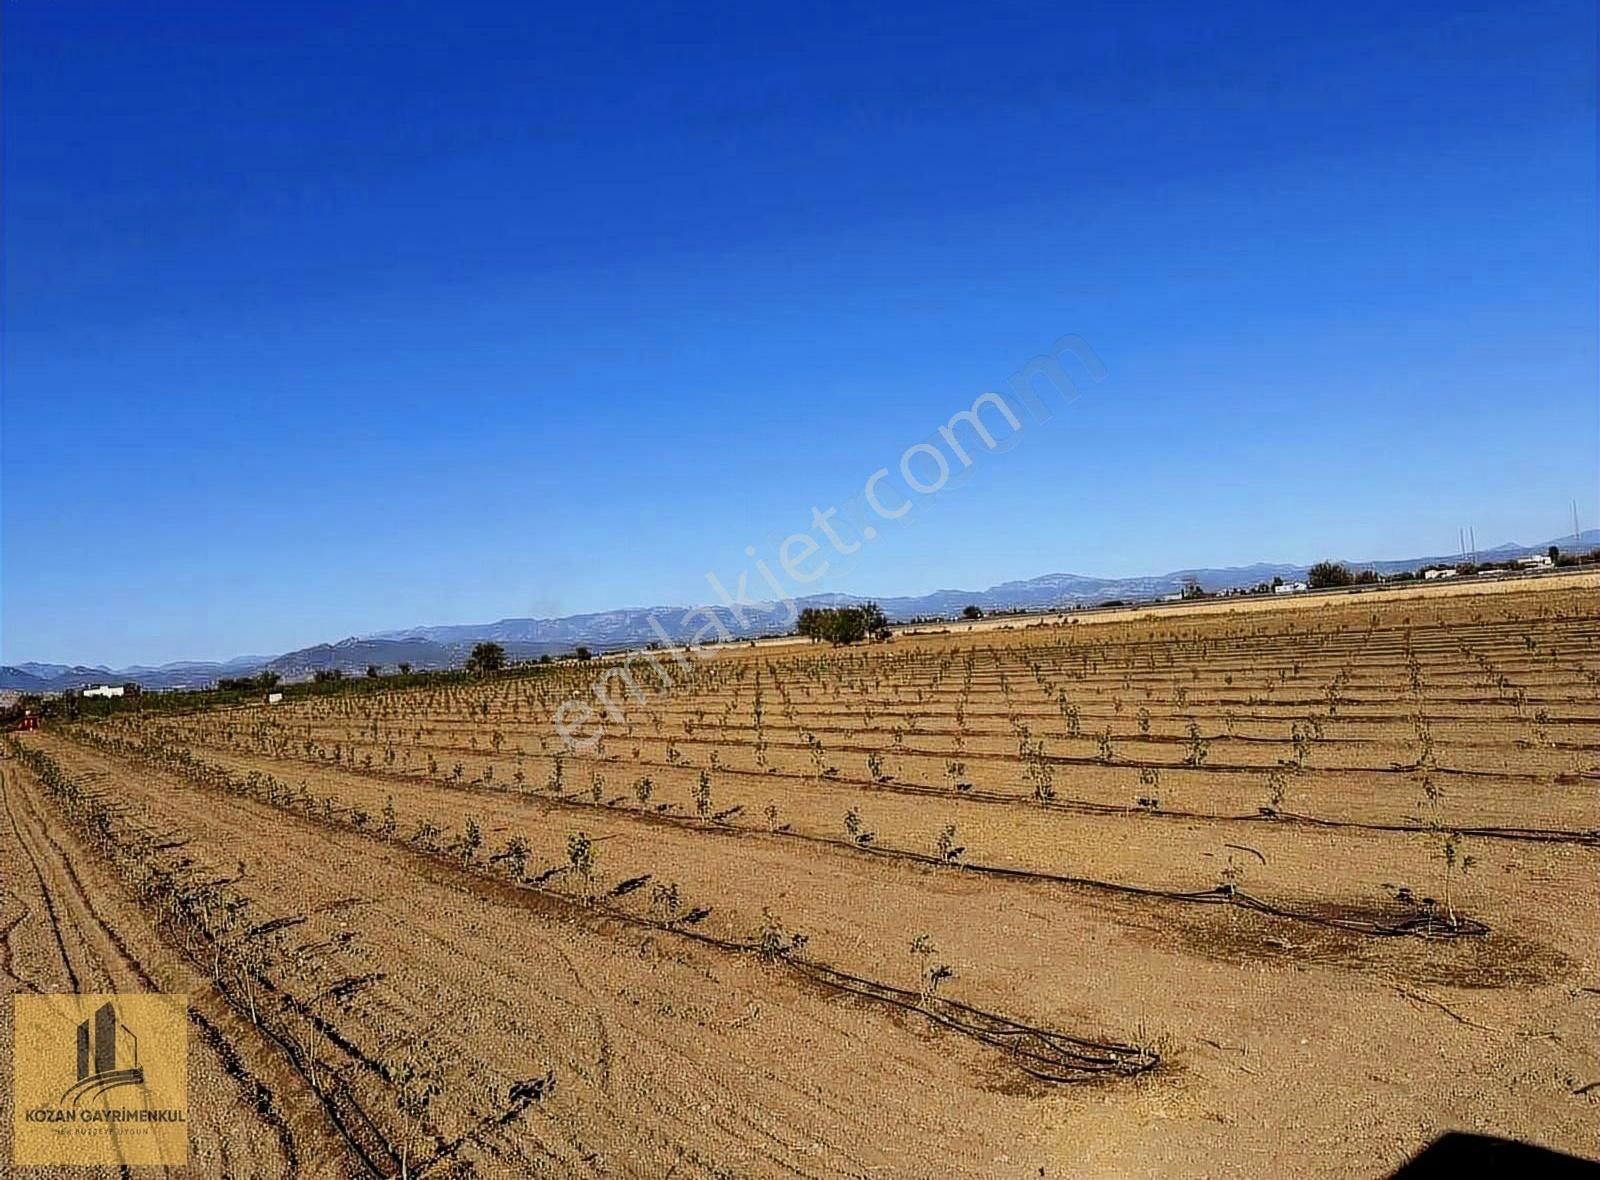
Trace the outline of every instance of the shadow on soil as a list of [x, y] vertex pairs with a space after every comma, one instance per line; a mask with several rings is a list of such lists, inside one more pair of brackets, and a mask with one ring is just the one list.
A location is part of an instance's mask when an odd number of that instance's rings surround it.
[[[1411, 936], [1373, 937], [1341, 929], [1280, 920], [1238, 909], [1221, 907], [1212, 911], [1189, 914], [1171, 927], [1185, 950], [1216, 960], [1231, 962], [1272, 960], [1358, 969], [1381, 966], [1415, 982], [1469, 988], [1534, 987], [1566, 973], [1571, 962], [1557, 950], [1517, 934], [1494, 929], [1481, 936], [1438, 939]], [[1328, 916], [1364, 916], [1389, 921], [1394, 915], [1349, 907], [1328, 907]]]
[[1390, 1176], [1386, 1180], [1455, 1180], [1459, 1177], [1473, 1175], [1538, 1177], [1542, 1180], [1600, 1180], [1600, 1164], [1517, 1141], [1482, 1135], [1452, 1132], [1441, 1136]]

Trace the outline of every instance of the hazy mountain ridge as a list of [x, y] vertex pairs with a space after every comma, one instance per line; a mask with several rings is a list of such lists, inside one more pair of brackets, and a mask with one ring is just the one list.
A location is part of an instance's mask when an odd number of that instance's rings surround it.
[[[357, 676], [374, 664], [388, 668], [404, 662], [420, 670], [458, 666], [477, 642], [500, 642], [513, 660], [570, 652], [580, 645], [599, 651], [638, 646], [661, 639], [651, 620], [676, 642], [720, 633], [709, 623], [713, 616], [729, 635], [740, 637], [785, 633], [792, 629], [793, 613], [787, 604], [766, 602], [740, 606], [663, 606], [619, 609], [546, 619], [509, 617], [492, 623], [421, 626], [314, 645], [274, 657], [239, 657], [223, 662], [192, 661], [114, 669], [98, 666], [27, 663], [0, 667], [0, 690], [40, 693], [61, 691], [89, 684], [134, 682], [150, 689], [202, 687], [222, 676], [238, 676], [268, 669], [287, 681], [306, 679], [319, 670], [334, 669]], [[1140, 577], [1110, 578], [1061, 573], [1002, 583], [982, 591], [943, 589], [922, 595], [876, 598], [891, 620], [954, 616], [970, 604], [986, 610], [1041, 610], [1088, 605], [1113, 599], [1131, 601], [1157, 599], [1195, 581], [1211, 591], [1251, 586], [1281, 576], [1285, 581], [1304, 579], [1308, 566], [1283, 563], [1260, 563], [1239, 567], [1187, 569]], [[1600, 529], [1531, 547], [1510, 543], [1478, 551], [1478, 558], [1497, 560], [1544, 552], [1549, 544], [1583, 548], [1600, 545]], [[1394, 573], [1461, 560], [1452, 555], [1384, 561], [1349, 562], [1350, 567]], [[795, 599], [795, 609], [865, 601], [851, 595], [827, 594]]]

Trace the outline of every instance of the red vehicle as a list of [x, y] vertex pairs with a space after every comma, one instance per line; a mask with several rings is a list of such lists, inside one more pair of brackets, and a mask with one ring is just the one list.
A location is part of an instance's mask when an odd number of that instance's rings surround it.
[[37, 730], [39, 727], [39, 718], [31, 712], [24, 714], [15, 728], [19, 731], [26, 731]]

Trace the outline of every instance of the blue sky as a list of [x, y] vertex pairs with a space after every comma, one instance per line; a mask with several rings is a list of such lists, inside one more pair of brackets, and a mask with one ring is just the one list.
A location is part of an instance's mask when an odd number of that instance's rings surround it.
[[812, 589], [908, 594], [1057, 572], [1136, 574], [1189, 566], [1443, 553], [1470, 524], [1481, 546], [1566, 533], [1574, 497], [1587, 528], [1597, 523], [1595, 15], [1590, 3], [1266, 5], [911, 5], [299, 4], [268, 5], [14, 3], [4, 6], [4, 380], [0, 659], [120, 664], [274, 652], [381, 629], [708, 599], [707, 570], [732, 580], [783, 539], [1068, 332], [1083, 336], [1107, 367], [1073, 405], [911, 512]]

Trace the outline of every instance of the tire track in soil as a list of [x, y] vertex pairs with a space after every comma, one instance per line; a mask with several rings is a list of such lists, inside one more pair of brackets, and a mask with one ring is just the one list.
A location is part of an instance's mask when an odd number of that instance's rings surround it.
[[[279, 1105], [276, 1091], [251, 1066], [240, 1046], [253, 1032], [226, 1002], [214, 996], [208, 986], [180, 961], [177, 969], [185, 976], [190, 998], [188, 1016], [221, 1072], [239, 1086], [239, 1104], [266, 1125], [285, 1166], [282, 1176], [343, 1175], [346, 1159], [342, 1141], [329, 1140], [308, 1158]], [[22, 836], [22, 826], [49, 845], [67, 887], [58, 892], [66, 903], [62, 910], [75, 910], [83, 920], [70, 923], [99, 962], [108, 992], [173, 991], [156, 979], [94, 905], [93, 894], [80, 877], [67, 850], [50, 835], [24, 790], [7, 790], [7, 810], [20, 845], [32, 863], [52, 919], [57, 942], [65, 954], [60, 918], [39, 862], [47, 854]], [[290, 1090], [300, 1076], [289, 1069], [271, 1069], [264, 1071], [275, 1075], [281, 1091]], [[219, 1124], [217, 1142], [226, 1153], [228, 1141], [226, 1122]], [[13, 797], [31, 823], [19, 826], [12, 807]], [[307, 1110], [320, 1108], [314, 1095], [303, 1095]], [[301, 1164], [318, 1165], [315, 1172], [301, 1172]], [[78, 975], [69, 967], [79, 992]], [[166, 1175], [173, 1175], [172, 1167], [162, 1167]]]
[[[319, 1023], [319, 1031], [336, 1047], [359, 1066], [376, 1075], [381, 1075], [380, 1064], [334, 1024]], [[321, 863], [323, 857], [342, 847], [338, 833], [314, 822], [304, 821], [294, 825], [318, 844], [318, 852], [307, 857], [307, 863]], [[208, 821], [221, 823], [247, 845], [259, 831], [259, 826], [246, 821], [243, 826], [227, 821], [234, 811], [246, 817], [253, 809], [227, 797], [227, 809], [208, 814]], [[595, 1036], [609, 1052], [610, 1035], [599, 1016], [565, 1000], [568, 1017], [579, 1016], [598, 1026]], [[78, 766], [72, 772], [79, 780], [109, 785], [116, 777], [103, 770], [85, 770]], [[124, 765], [98, 752], [69, 747], [78, 756], [87, 754], [91, 761], [120, 767]], [[447, 875], [440, 881], [430, 876], [427, 880], [470, 894], [471, 889], [462, 889], [460, 883]], [[331, 911], [349, 904], [350, 899], [344, 898], [316, 908], [320, 911]], [[586, 998], [598, 999], [598, 994], [585, 984], [579, 989]], [[581, 1158], [582, 1144], [574, 1141], [574, 1157]], [[428, 939], [436, 936], [425, 928], [420, 933]], [[458, 956], [465, 953], [465, 948], [457, 947], [453, 953]], [[338, 1175], [356, 1175], [356, 1171], [348, 1170]], [[144, 798], [140, 803], [147, 806], [151, 801]], [[571, 1159], [562, 1162], [571, 1167]], [[543, 1145], [536, 1143], [535, 1147], [543, 1149]], [[597, 1177], [604, 1172], [594, 1171]]]
[[[358, 1174], [363, 1167], [368, 1175], [381, 1175], [384, 1165], [373, 1161], [369, 1148], [361, 1143], [358, 1132], [364, 1129], [383, 1139], [367, 1112], [351, 1098], [343, 1104], [317, 1090], [304, 1073], [290, 1044], [268, 1026], [250, 1024], [225, 996], [214, 992], [204, 975], [177, 952], [172, 959], [186, 979], [199, 983], [186, 989], [191, 996], [206, 1000], [215, 1019], [236, 1029], [239, 1039], [258, 1039], [267, 1043], [263, 1064], [277, 1076], [286, 1092], [295, 1092], [300, 1099], [294, 1109], [313, 1113], [301, 1123], [306, 1137], [321, 1147], [318, 1156], [328, 1175], [343, 1178]], [[337, 1029], [323, 1025], [319, 1030], [361, 1067], [378, 1073], [378, 1064], [340, 1036]], [[84, 782], [109, 785], [113, 776], [107, 771], [91, 771], [81, 776]], [[389, 1151], [384, 1141], [382, 1151]]]
[[82, 992], [80, 979], [74, 967], [61, 932], [61, 923], [44, 876], [35, 855], [22, 835], [13, 806], [13, 796], [17, 776], [14, 772], [0, 774], [0, 797], [4, 802], [8, 819], [17, 845], [29, 863], [37, 883], [40, 896], [44, 903], [49, 925], [60, 955], [60, 960], [73, 992]]
[[[187, 1017], [201, 1032], [201, 1038], [216, 1056], [222, 1072], [238, 1083], [251, 1108], [272, 1133], [288, 1167], [285, 1175], [294, 1175], [299, 1153], [292, 1131], [278, 1109], [271, 1089], [250, 1072], [237, 1046], [225, 1036], [221, 1028], [203, 1013], [199, 1006], [210, 998], [191, 986]], [[90, 892], [73, 866], [73, 859], [40, 821], [40, 829], [72, 887], [71, 895], [89, 922], [76, 924], [88, 943], [99, 942], [111, 950], [142, 986], [138, 989], [125, 988], [117, 975], [126, 973], [107, 970], [112, 991], [159, 991], [164, 990], [109, 922], [97, 911]], [[228, 1141], [224, 1138], [218, 1141], [224, 1154], [225, 1173], [232, 1174], [232, 1167], [227, 1167]], [[107, 957], [96, 952], [104, 966]], [[30, 806], [24, 797], [23, 807]]]
[[[210, 797], [204, 810], [205, 824], [233, 831], [237, 840], [259, 839], [264, 820], [279, 824], [296, 839], [314, 842], [318, 850], [303, 857], [305, 864], [334, 864], [336, 851], [398, 860], [406, 873], [428, 884], [487, 904], [554, 917], [564, 926], [574, 919], [566, 906], [551, 912], [548, 903], [520, 892], [512, 897], [507, 886], [405, 851], [396, 854], [369, 840], [309, 818], [218, 792], [206, 791], [175, 779], [172, 794], [157, 789], [149, 772], [139, 776], [133, 797], [145, 805], [183, 808], [182, 797], [192, 791]], [[765, 1125], [743, 1107], [730, 1077], [685, 1046], [669, 1040], [651, 1047], [660, 1057], [655, 1071], [657, 1078], [699, 1076], [701, 1108], [669, 1102], [656, 1114], [655, 1134], [666, 1126], [683, 1127], [675, 1136], [684, 1145], [700, 1142], [700, 1148], [688, 1148], [688, 1159], [704, 1148], [708, 1137], [725, 1148], [736, 1143], [780, 1172], [811, 1177], [832, 1174], [811, 1165], [811, 1140], [797, 1126]], [[614, 1132], [591, 1138], [600, 1127], [564, 1128], [565, 1145], [573, 1152], [565, 1162], [573, 1171], [605, 1176], [620, 1149]], [[417, 914], [413, 937], [455, 945], [452, 956], [460, 961], [472, 948], [433, 926], [427, 914]], [[866, 1141], [879, 1132], [869, 1124], [869, 1106], [859, 1103], [844, 1107], [853, 1138]], [[835, 1030], [857, 1018], [848, 1008], [818, 1014], [818, 1030]], [[118, 764], [112, 755], [67, 744], [64, 751], [78, 762]], [[633, 1127], [634, 1143], [653, 1136], [648, 1124]], [[632, 1029], [624, 1016], [621, 1027], [633, 1036], [648, 1035], [648, 1028]], [[599, 1002], [601, 993], [586, 985], [579, 990]], [[784, 1090], [802, 1095], [810, 1088], [787, 1084]], [[807, 1102], [838, 1109], [808, 1093]], [[590, 1077], [596, 1096], [606, 1091]], [[912, 1059], [919, 1069], [927, 1069], [927, 1061]]]
[[21, 923], [33, 915], [33, 911], [20, 896], [0, 889], [0, 904], [8, 905], [14, 901], [20, 908], [20, 912], [0, 926], [0, 975], [11, 980], [19, 990], [37, 994], [40, 990], [33, 982], [16, 974], [14, 966], [14, 950], [11, 943], [12, 934]]
[[[31, 865], [49, 916], [51, 929], [73, 992], [83, 992], [82, 975], [73, 965], [63, 934], [63, 923], [45, 876], [42, 860], [42, 852], [32, 840], [36, 836], [30, 824], [19, 823], [16, 808], [19, 804], [28, 820], [36, 821], [24, 792], [18, 788], [18, 775], [12, 773], [4, 776], [4, 796], [7, 813], [17, 845]], [[82, 952], [97, 960], [98, 970], [94, 973], [100, 982], [93, 990], [118, 991], [104, 959], [91, 944], [81, 924], [72, 924], [83, 943]], [[120, 1180], [131, 1180], [131, 1168], [122, 1156], [120, 1140], [113, 1135], [112, 1142], [119, 1158], [117, 1167]], [[164, 1164], [159, 1166], [164, 1175], [171, 1177], [171, 1168]], [[24, 835], [24, 827], [28, 827], [28, 835]]]

